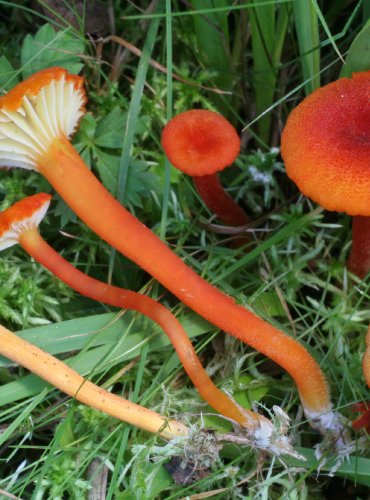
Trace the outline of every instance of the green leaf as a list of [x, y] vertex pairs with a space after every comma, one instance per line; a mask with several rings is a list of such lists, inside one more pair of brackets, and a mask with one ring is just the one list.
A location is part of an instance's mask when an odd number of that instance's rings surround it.
[[84, 148], [93, 146], [95, 141], [95, 131], [97, 126], [97, 122], [95, 118], [89, 113], [84, 115], [81, 121], [77, 132], [74, 137], [73, 143], [75, 148], [79, 151]]
[[[130, 167], [134, 167], [129, 169], [126, 184], [126, 203], [142, 208], [142, 198], [147, 198], [150, 191], [158, 191], [158, 187], [157, 178], [150, 172], [148, 172], [148, 163], [135, 160], [130, 157]], [[96, 159], [96, 167], [99, 173], [101, 179], [104, 185], [113, 195], [117, 192], [120, 164], [120, 157], [106, 153], [95, 147], [94, 152]]]
[[247, 409], [251, 409], [253, 402], [260, 401], [269, 391], [269, 387], [260, 385], [256, 387], [252, 387], [253, 377], [249, 375], [244, 375], [240, 377], [238, 382], [240, 386], [246, 386], [241, 390], [234, 392], [233, 396], [237, 403]]
[[18, 83], [18, 73], [12, 66], [8, 60], [5, 56], [0, 56], [0, 91], [7, 91], [11, 88]]
[[283, 316], [286, 314], [282, 305], [275, 291], [269, 291], [263, 293], [257, 297], [255, 301], [251, 303], [256, 313], [264, 315], [265, 317], [270, 316]]
[[28, 34], [24, 41], [21, 51], [21, 56], [22, 74], [24, 78], [42, 69], [54, 66], [60, 66], [72, 73], [78, 73], [82, 68], [80, 57], [84, 50], [84, 43], [82, 39], [71, 34], [69, 30], [56, 32], [50, 24], [44, 24], [37, 32], [34, 36]]
[[[121, 149], [122, 147], [125, 131], [128, 113], [123, 111], [119, 108], [116, 108], [101, 119], [99, 121], [96, 127], [94, 138], [95, 145], [106, 148]], [[134, 128], [134, 134], [136, 135], [144, 133], [146, 129], [145, 122], [149, 117], [144, 116], [137, 119]]]
[[109, 148], [121, 148], [127, 119], [127, 112], [123, 112], [120, 108], [116, 108], [99, 121], [95, 130], [94, 141], [97, 146]]
[[[212, 80], [213, 84], [223, 90], [232, 91], [237, 79], [232, 64], [228, 18], [230, 13], [226, 10], [230, 7], [230, 3], [226, 0], [193, 0], [192, 4], [195, 10], [203, 12], [207, 10], [206, 14], [193, 16], [194, 30], [199, 57], [202, 62], [213, 75]], [[227, 116], [229, 110], [228, 101], [230, 101], [230, 97], [211, 94], [210, 98], [221, 112]], [[225, 8], [225, 10], [218, 10], [218, 8]]]
[[173, 480], [161, 463], [148, 463], [146, 458], [145, 462], [139, 461], [134, 473], [131, 477], [130, 491], [136, 491], [136, 498], [144, 498], [148, 500], [154, 500], [158, 498], [160, 493], [173, 485]]
[[364, 27], [356, 37], [352, 43], [348, 52], [345, 63], [343, 66], [340, 76], [343, 77], [350, 77], [353, 72], [366, 71], [370, 69], [370, 19]]
[[109, 154], [104, 152], [98, 148], [94, 148], [94, 154], [96, 162], [95, 165], [98, 171], [101, 180], [106, 188], [113, 194], [116, 192], [118, 179], [118, 175], [120, 160], [118, 156]]

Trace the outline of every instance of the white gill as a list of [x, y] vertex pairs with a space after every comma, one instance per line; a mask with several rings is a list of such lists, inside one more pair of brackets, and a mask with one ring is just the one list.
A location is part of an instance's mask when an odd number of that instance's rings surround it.
[[63, 135], [70, 138], [83, 114], [84, 92], [81, 88], [76, 90], [73, 82], [67, 82], [64, 77], [57, 81], [53, 81], [41, 89], [37, 95], [25, 95], [22, 100], [22, 104], [15, 112], [0, 108], [0, 167], [18, 167], [37, 170], [37, 158], [46, 152], [54, 139]]
[[50, 200], [43, 202], [42, 206], [29, 217], [23, 219], [12, 223], [7, 231], [0, 235], [0, 251], [10, 247], [19, 243], [19, 238], [21, 234], [30, 229], [37, 228], [43, 219], [47, 211], [50, 204]]

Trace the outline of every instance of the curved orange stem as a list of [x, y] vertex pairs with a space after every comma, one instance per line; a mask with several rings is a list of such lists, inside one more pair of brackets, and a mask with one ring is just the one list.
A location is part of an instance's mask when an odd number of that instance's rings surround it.
[[67, 261], [43, 240], [37, 228], [25, 230], [19, 237], [19, 242], [28, 254], [58, 277], [69, 286], [83, 295], [95, 300], [117, 307], [138, 311], [158, 323], [165, 332], [175, 348], [184, 368], [201, 395], [212, 407], [225, 416], [237, 422], [244, 427], [254, 429], [264, 417], [253, 412], [242, 408], [233, 400], [215, 386], [204, 369], [184, 329], [172, 313], [159, 303], [144, 295], [110, 285], [92, 278], [80, 271]]
[[236, 304], [232, 298], [224, 294], [204, 280], [193, 271], [158, 238], [114, 199], [89, 170], [70, 143], [64, 136], [53, 142], [47, 153], [38, 158], [38, 169], [48, 180], [77, 215], [95, 232], [107, 242], [151, 274], [182, 301], [199, 314], [218, 327], [242, 340], [278, 363], [291, 375], [297, 385], [304, 407], [312, 412], [330, 412], [331, 406], [328, 384], [318, 364], [302, 345], [295, 340], [261, 319], [245, 308]]

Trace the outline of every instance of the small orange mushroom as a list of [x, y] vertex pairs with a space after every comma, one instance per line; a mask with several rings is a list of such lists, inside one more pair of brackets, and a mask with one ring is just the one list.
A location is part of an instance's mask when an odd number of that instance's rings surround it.
[[239, 154], [240, 150], [240, 139], [234, 127], [221, 115], [213, 111], [194, 109], [179, 114], [169, 121], [163, 130], [161, 142], [164, 150], [172, 165], [192, 177], [197, 190], [207, 207], [219, 217], [224, 223], [234, 226], [241, 226], [248, 223], [249, 219], [244, 211], [222, 187], [217, 173], [233, 163]]
[[304, 99], [290, 114], [282, 135], [281, 150], [288, 176], [294, 181], [302, 192], [328, 210], [343, 212], [353, 216], [353, 232], [352, 249], [348, 264], [350, 270], [362, 278], [370, 271], [370, 111], [369, 89], [370, 85], [370, 71], [353, 74], [352, 78], [342, 78], [319, 89]]
[[85, 98], [80, 77], [70, 75], [64, 70], [56, 68], [39, 72], [33, 76], [30, 85], [25, 81], [0, 99], [0, 167], [22, 167], [38, 171], [48, 180], [70, 207], [89, 227], [108, 243], [148, 272], [189, 307], [219, 328], [237, 337], [281, 365], [291, 376], [297, 385], [303, 406], [311, 424], [323, 432], [333, 432], [340, 438], [343, 427], [338, 416], [332, 409], [329, 386], [319, 365], [302, 344], [260, 318], [211, 285], [192, 270], [151, 231], [126, 210], [100, 183], [85, 164], [68, 139], [75, 129], [84, 110]]

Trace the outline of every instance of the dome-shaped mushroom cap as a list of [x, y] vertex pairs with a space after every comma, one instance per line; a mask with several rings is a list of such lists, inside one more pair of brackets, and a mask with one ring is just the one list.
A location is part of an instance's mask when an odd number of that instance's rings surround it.
[[18, 243], [20, 235], [27, 230], [38, 227], [47, 212], [51, 199], [51, 195], [44, 193], [38, 193], [38, 194], [25, 198], [15, 203], [10, 207], [0, 213], [0, 251], [12, 246]]
[[240, 139], [234, 127], [220, 114], [206, 110], [192, 110], [181, 113], [170, 120], [162, 131], [162, 145], [165, 152], [172, 165], [191, 176], [201, 176], [213, 174], [232, 164], [240, 152]]
[[370, 71], [352, 74], [352, 79], [342, 78], [319, 89], [303, 100], [291, 113], [282, 135], [281, 150], [288, 176], [294, 181], [302, 192], [328, 210], [343, 211], [351, 215], [370, 216]]
[[28, 169], [37, 169], [37, 160], [39, 156], [47, 152], [49, 147], [56, 138], [63, 136], [71, 137], [85, 111], [86, 96], [83, 87], [83, 80], [80, 76], [69, 74], [64, 68], [54, 67], [37, 72], [24, 81], [17, 85], [5, 95], [0, 97], [0, 167], [20, 167]]

